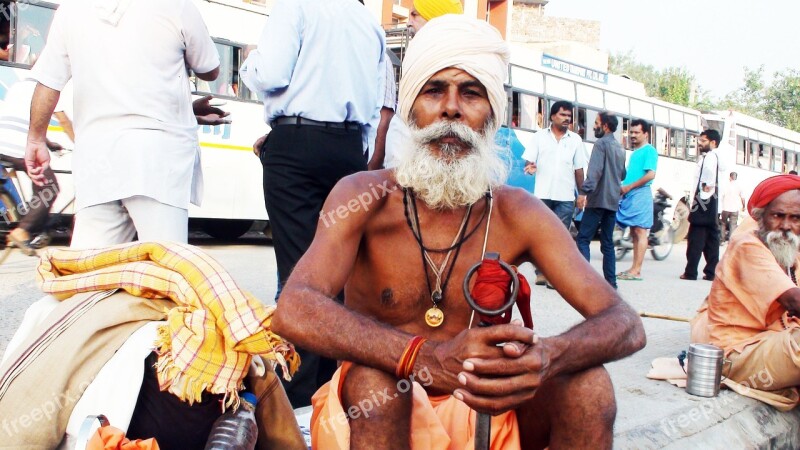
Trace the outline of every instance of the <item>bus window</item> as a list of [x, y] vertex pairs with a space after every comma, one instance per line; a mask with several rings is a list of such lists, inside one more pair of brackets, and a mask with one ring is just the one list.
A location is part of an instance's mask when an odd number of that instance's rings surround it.
[[3, 6], [10, 5], [11, 16], [4, 14], [5, 18], [10, 18], [11, 27], [7, 49], [9, 53], [6, 60], [20, 64], [33, 65], [41, 54], [44, 48], [51, 24], [55, 13], [55, 9], [35, 4], [25, 2], [24, 8], [18, 6], [16, 2], [3, 2]]
[[543, 126], [543, 104], [544, 100], [536, 96], [531, 95], [519, 92], [514, 92], [512, 96], [512, 109], [511, 128], [521, 128], [531, 130], [540, 130]]
[[775, 172], [781, 173], [783, 170], [783, 164], [784, 162], [783, 157], [783, 153], [782, 149], [773, 146], [772, 151], [772, 165], [771, 170]]
[[655, 126], [655, 139], [651, 139], [651, 141], [657, 150], [660, 155], [669, 156], [668, 141], [669, 143], [669, 129], [661, 126]]
[[686, 154], [687, 160], [692, 161], [697, 161], [697, 147], [698, 133], [688, 132], [686, 134]]
[[[582, 140], [587, 141], [587, 136], [586, 129], [587, 131], [586, 112], [586, 108], [577, 107], [575, 109], [573, 122], [572, 126], [572, 130], [580, 136]], [[593, 133], [590, 134], [593, 135]]]
[[685, 159], [684, 150], [685, 141], [684, 140], [684, 130], [672, 129], [670, 131], [670, 151], [669, 156], [680, 159]]
[[795, 153], [787, 150], [783, 150], [783, 163], [782, 172], [787, 174], [790, 170], [794, 170], [795, 162]]
[[256, 96], [248, 89], [244, 83], [240, 83], [239, 74], [239, 69], [243, 62], [243, 48], [238, 45], [222, 42], [215, 42], [220, 60], [219, 75], [217, 79], [213, 81], [206, 81], [194, 78], [195, 86], [195, 90], [204, 93], [209, 93], [215, 96], [233, 97], [248, 100], [257, 100]]
[[620, 141], [622, 148], [627, 150], [630, 149], [630, 145], [628, 132], [630, 125], [631, 119], [627, 118], [623, 118], [619, 127], [618, 130], [622, 129]]
[[747, 153], [748, 155], [747, 141], [744, 137], [740, 136], [737, 138], [736, 153], [736, 163], [742, 165], [747, 165]]
[[755, 141], [749, 140], [748, 143], [749, 152], [748, 165], [752, 167], [759, 167], [759, 163], [758, 159], [759, 153], [759, 143]]
[[578, 107], [577, 110], [577, 118], [575, 121], [575, 132], [581, 136], [583, 140], [590, 142], [595, 142], [597, 139], [594, 134], [593, 128], [599, 112], [588, 108]]
[[767, 170], [771, 169], [770, 168], [770, 147], [762, 143], [759, 143], [757, 147], [758, 153], [757, 167]]

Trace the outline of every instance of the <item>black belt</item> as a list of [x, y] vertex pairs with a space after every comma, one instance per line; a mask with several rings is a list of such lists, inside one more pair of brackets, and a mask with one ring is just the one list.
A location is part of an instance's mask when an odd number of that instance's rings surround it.
[[354, 130], [360, 129], [360, 123], [352, 121], [348, 122], [328, 122], [318, 121], [297, 116], [280, 116], [270, 122], [270, 126], [274, 128], [279, 125], [303, 125], [323, 127], [328, 128]]

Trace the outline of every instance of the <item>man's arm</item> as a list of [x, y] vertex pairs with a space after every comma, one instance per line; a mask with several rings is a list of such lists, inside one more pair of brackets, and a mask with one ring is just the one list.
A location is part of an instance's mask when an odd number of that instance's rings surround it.
[[[488, 360], [471, 359], [465, 362], [465, 387], [457, 392], [471, 407], [494, 412], [500, 412], [516, 407], [528, 398], [542, 382], [562, 374], [569, 374], [625, 357], [644, 347], [646, 339], [640, 318], [581, 256], [567, 231], [553, 214], [549, 214], [545, 206], [537, 199], [522, 199], [511, 210], [515, 212], [517, 236], [527, 237], [528, 255], [568, 303], [587, 319], [561, 335], [541, 339], [529, 346], [507, 346], [504, 350], [509, 358]], [[506, 377], [501, 384], [497, 382], [496, 377]]]
[[641, 186], [654, 179], [656, 175], [656, 172], [652, 170], [648, 170], [641, 178], [634, 182], [628, 185], [622, 186], [621, 189], [622, 194], [626, 194], [630, 191]]
[[586, 202], [586, 196], [595, 190], [604, 170], [605, 156], [605, 147], [600, 140], [594, 144], [588, 165], [586, 178], [578, 189], [579, 194], [576, 206], [580, 209], [584, 209]]
[[46, 132], [60, 95], [59, 91], [47, 87], [38, 82], [31, 102], [31, 118], [25, 156], [25, 162], [28, 175], [36, 185], [43, 186], [48, 184], [43, 170], [48, 167], [50, 160], [49, 150], [47, 144]]
[[212, 81], [216, 80], [220, 73], [219, 66], [220, 66], [219, 55], [215, 45], [210, 36], [200, 13], [193, 2], [186, 2], [184, 8], [181, 18], [183, 22], [183, 36], [186, 48], [184, 57], [188, 65], [194, 72], [197, 77], [205, 81]]
[[595, 190], [604, 170], [605, 156], [605, 147], [599, 140], [593, 147], [587, 171], [587, 175], [585, 180], [579, 190], [581, 194], [586, 195], [591, 193]]
[[377, 133], [375, 142], [374, 153], [368, 164], [368, 170], [377, 170], [383, 168], [385, 156], [386, 139], [390, 123], [395, 114], [393, 109], [385, 107], [381, 108], [381, 116], [379, 124], [377, 128]]
[[[301, 28], [302, 11], [296, 1], [278, 1], [274, 5], [255, 50], [250, 51], [246, 60], [240, 69], [240, 77], [250, 90], [256, 93], [270, 92], [288, 86], [297, 61], [301, 46]], [[280, 41], [280, 45], [274, 44]]]

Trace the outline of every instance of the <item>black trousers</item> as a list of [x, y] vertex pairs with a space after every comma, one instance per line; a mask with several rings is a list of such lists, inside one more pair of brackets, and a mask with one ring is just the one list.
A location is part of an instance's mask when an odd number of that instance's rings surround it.
[[[303, 256], [313, 240], [324, 202], [335, 184], [343, 177], [366, 169], [366, 161], [363, 157], [361, 131], [357, 128], [330, 128], [308, 125], [278, 125], [271, 131], [262, 148], [261, 159], [264, 170], [264, 188], [265, 202], [271, 227], [280, 283], [285, 284], [298, 260]], [[320, 357], [301, 348], [297, 348], [302, 364], [290, 383], [284, 381], [284, 386], [293, 408], [310, 405], [312, 396], [321, 385], [329, 381], [336, 369], [336, 361]]]
[[141, 439], [156, 438], [160, 448], [166, 450], [200, 450], [204, 449], [214, 421], [222, 414], [220, 404], [224, 397], [222, 394], [211, 394], [204, 392], [201, 400], [190, 405], [169, 392], [160, 390], [156, 372], [154, 367], [158, 357], [154, 351], [144, 361], [144, 375], [137, 401], [126, 436], [130, 439]]
[[703, 270], [706, 277], [710, 279], [714, 278], [715, 270], [719, 259], [720, 231], [718, 227], [712, 226], [700, 226], [690, 225], [687, 240], [688, 242], [686, 255], [687, 263], [684, 273], [688, 278], [696, 279], [698, 275], [698, 267], [701, 255], [705, 258], [706, 264]]

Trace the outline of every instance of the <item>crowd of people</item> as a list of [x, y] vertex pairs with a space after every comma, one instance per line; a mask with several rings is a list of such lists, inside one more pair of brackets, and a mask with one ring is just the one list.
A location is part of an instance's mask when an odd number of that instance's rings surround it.
[[[164, 374], [180, 361], [148, 342], [133, 366], [144, 366], [137, 395], [128, 399], [128, 438], [155, 438], [164, 448], [200, 445], [223, 406], [237, 402], [251, 356], [270, 353], [294, 375], [264, 388], [264, 379], [247, 379], [263, 393], [260, 419], [295, 408], [313, 405], [312, 440], [313, 448], [474, 448], [476, 414], [491, 414], [491, 448], [611, 448], [616, 410], [615, 394], [604, 364], [630, 355], [646, 345], [641, 319], [616, 291], [618, 280], [639, 280], [653, 220], [652, 186], [659, 154], [650, 143], [651, 124], [639, 119], [629, 122], [630, 159], [614, 136], [621, 123], [612, 112], [599, 113], [592, 128], [597, 139], [589, 156], [580, 135], [572, 131], [574, 104], [561, 100], [550, 105], [549, 126], [520, 143], [503, 127], [509, 105], [504, 87], [511, 53], [501, 34], [488, 23], [465, 16], [459, 0], [414, 0], [409, 22], [414, 34], [406, 52], [397, 94], [383, 31], [362, 2], [353, 0], [277, 0], [260, 39], [239, 70], [241, 82], [264, 99], [264, 119], [271, 131], [253, 145], [263, 170], [264, 201], [271, 222], [278, 273], [277, 305], [273, 315], [245, 300], [216, 303], [205, 294], [195, 301], [176, 299], [229, 324], [252, 325], [225, 356], [245, 355], [233, 362], [208, 349], [213, 381]], [[18, 112], [28, 131], [10, 136], [0, 152], [27, 171], [38, 190], [55, 188], [46, 130], [69, 82], [74, 92], [69, 110], [76, 136], [73, 169], [77, 204], [71, 249], [48, 261], [43, 280], [78, 260], [99, 270], [106, 258], [128, 263], [145, 259], [180, 273], [199, 293], [214, 265], [187, 247], [188, 204], [200, 201], [202, 182], [196, 124], [224, 122], [226, 113], [209, 105], [208, 97], [192, 102], [187, 67], [201, 80], [213, 81], [219, 74], [219, 57], [198, 10], [191, 1], [141, 2], [73, 0], [58, 8], [44, 49], [25, 84], [30, 113]], [[693, 326], [693, 340], [718, 344], [739, 363], [732, 380], [746, 379], [763, 365], [781, 364], [779, 384], [759, 387], [773, 403], [785, 408], [800, 401], [796, 354], [775, 360], [776, 349], [796, 346], [800, 293], [794, 276], [800, 232], [800, 177], [788, 174], [764, 181], [749, 200], [748, 209], [756, 224], [735, 228], [744, 199], [732, 173], [723, 194], [720, 187], [719, 133], [709, 129], [700, 135], [698, 169], [691, 205], [687, 265], [681, 279], [696, 280], [700, 254], [705, 256], [704, 278], [713, 282], [708, 302]], [[554, 290], [585, 319], [559, 336], [539, 337], [527, 323], [494, 319], [463, 301], [466, 296], [502, 304], [517, 278], [524, 305], [527, 281], [511, 269], [491, 297], [484, 288], [493, 253], [512, 266], [533, 262], [539, 283]], [[0, 379], [24, 389], [25, 377], [8, 378], [25, 346], [59, 302], [51, 296], [32, 306], [1, 367]], [[617, 223], [632, 230], [634, 257], [630, 268], [617, 274], [612, 233]], [[9, 236], [10, 244], [26, 249], [43, 224], [39, 210]], [[301, 448], [299, 433], [286, 432], [276, 439], [273, 426], [259, 431], [259, 440], [286, 448]], [[510, 175], [522, 188], [509, 185], [509, 159], [494, 143], [504, 138], [525, 163]], [[589, 244], [599, 231], [603, 260], [602, 276], [589, 265]], [[128, 302], [153, 298], [150, 285], [132, 290], [123, 282], [105, 287], [126, 289]], [[69, 410], [57, 422], [40, 442], [53, 442], [68, 432]], [[358, 408], [377, 392], [392, 399], [366, 414]], [[482, 263], [470, 292], [462, 291], [462, 283], [475, 263]], [[575, 243], [569, 232], [576, 210], [584, 211]], [[127, 342], [117, 334], [106, 350], [107, 359]], [[138, 312], [135, 321], [164, 321], [160, 314]], [[143, 35], [140, 30], [155, 19], [169, 25]], [[348, 208], [347, 217], [326, 221], [325, 212]], [[348, 206], [365, 195], [372, 195], [369, 209]], [[224, 298], [248, 299], [236, 289], [222, 289]], [[272, 341], [269, 348], [252, 345], [253, 334]], [[170, 259], [185, 257], [203, 277]], [[98, 284], [55, 293], [100, 291]], [[99, 295], [78, 298], [61, 301], [99, 302]], [[718, 265], [720, 240], [730, 244]], [[216, 330], [225, 340], [241, 330]], [[156, 245], [125, 246], [136, 238]]]

